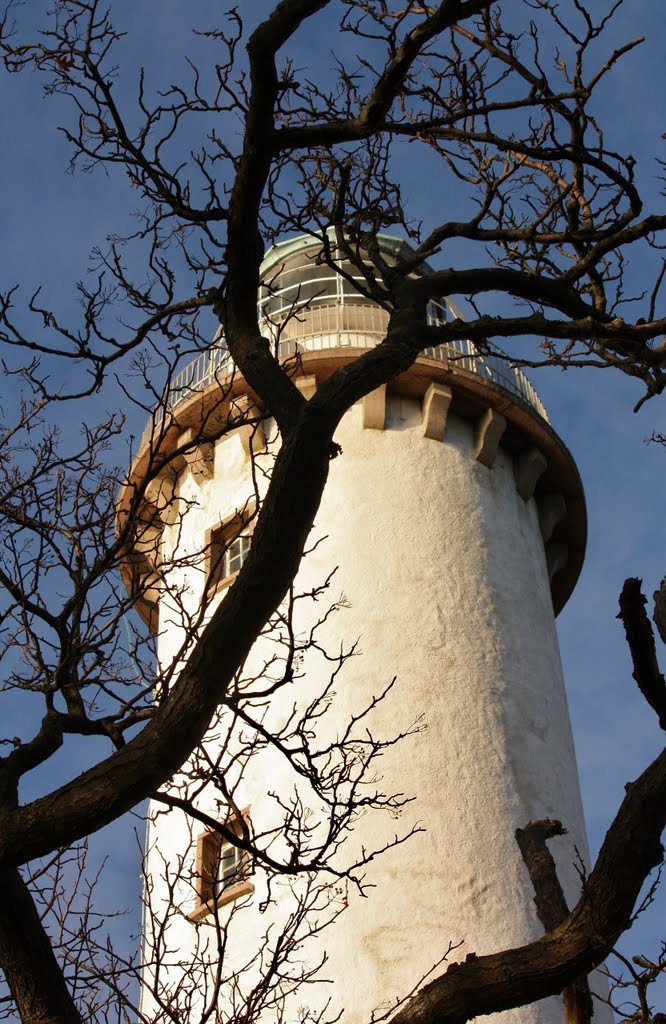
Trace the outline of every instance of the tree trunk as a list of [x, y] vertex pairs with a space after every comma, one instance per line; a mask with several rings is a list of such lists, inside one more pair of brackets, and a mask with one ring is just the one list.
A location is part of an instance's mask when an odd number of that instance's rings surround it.
[[57, 961], [30, 892], [16, 869], [8, 869], [0, 872], [0, 966], [4, 972], [23, 1024], [82, 1024], [82, 1019], [67, 988], [61, 968]]

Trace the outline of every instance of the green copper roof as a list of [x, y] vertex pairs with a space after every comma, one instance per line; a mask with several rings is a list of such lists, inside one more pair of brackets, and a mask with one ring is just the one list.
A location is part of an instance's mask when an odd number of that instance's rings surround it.
[[[278, 263], [300, 252], [316, 248], [321, 245], [321, 236], [313, 235], [302, 235], [277, 243], [268, 250], [261, 265], [260, 271], [262, 278]], [[403, 240], [394, 236], [380, 233], [376, 236], [381, 250], [396, 256], [413, 254], [414, 250], [410, 244]], [[331, 227], [327, 229], [327, 236], [335, 242], [335, 228]], [[425, 272], [431, 270], [425, 260], [422, 265]]]

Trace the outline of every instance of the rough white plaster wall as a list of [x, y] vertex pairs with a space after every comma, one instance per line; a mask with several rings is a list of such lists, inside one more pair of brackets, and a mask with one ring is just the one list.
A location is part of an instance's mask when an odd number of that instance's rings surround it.
[[[491, 470], [473, 460], [472, 424], [450, 417], [444, 442], [422, 438], [418, 404], [392, 398], [386, 431], [362, 430], [360, 405], [347, 414], [336, 437], [344, 454], [335, 460], [313, 536], [329, 537], [305, 561], [297, 582], [306, 589], [339, 565], [332, 593], [344, 592], [350, 603], [327, 627], [331, 641], [360, 638], [361, 657], [351, 660], [337, 689], [336, 716], [355, 712], [395, 676], [397, 684], [371, 717], [374, 735], [392, 735], [422, 715], [425, 729], [390, 749], [382, 760], [382, 790], [415, 797], [398, 820], [372, 813], [360, 820], [352, 843], [379, 846], [417, 821], [425, 830], [372, 863], [366, 875], [373, 887], [363, 899], [352, 894], [346, 911], [311, 951], [315, 957], [325, 948], [328, 959], [324, 973], [334, 983], [305, 991], [292, 1000], [294, 1020], [299, 1006], [315, 1007], [331, 997], [336, 1008], [345, 1007], [344, 1021], [362, 1022], [412, 988], [452, 942], [462, 944], [451, 960], [518, 945], [540, 934], [528, 878], [515, 844], [514, 829], [537, 817], [559, 817], [569, 830], [568, 838], [551, 843], [568, 899], [575, 903], [579, 886], [574, 849], [586, 850], [576, 768], [543, 549], [534, 502], [525, 503], [516, 492], [511, 458], [501, 450]], [[217, 445], [214, 480], [198, 488], [186, 473], [181, 492], [199, 503], [189, 510], [178, 539], [173, 526], [168, 542], [194, 552], [201, 548], [205, 531], [242, 505], [250, 492], [249, 468], [237, 437]], [[280, 820], [268, 789], [291, 788], [294, 781], [276, 756], [266, 750], [250, 764], [238, 789], [238, 802], [251, 805], [253, 824], [260, 828]], [[272, 911], [259, 913], [263, 879], [256, 873], [257, 896], [235, 917], [231, 947], [241, 960], [257, 947], [267, 921], [278, 920], [290, 905], [287, 891]], [[167, 859], [181, 856], [191, 840], [173, 815], [152, 826], [151, 839]], [[500, 1018], [545, 1024], [562, 1020], [561, 1003], [554, 999]], [[172, 942], [186, 957], [194, 926], [181, 917], [172, 925]], [[181, 640], [174, 624], [159, 638], [162, 663], [175, 655]], [[179, 575], [192, 590], [187, 602], [194, 609], [203, 574], [192, 567]], [[310, 675], [300, 685], [305, 699], [320, 682]]]

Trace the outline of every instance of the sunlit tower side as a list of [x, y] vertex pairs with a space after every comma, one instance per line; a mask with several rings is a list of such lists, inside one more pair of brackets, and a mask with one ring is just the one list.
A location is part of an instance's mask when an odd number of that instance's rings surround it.
[[[461, 942], [452, 959], [514, 947], [540, 935], [530, 883], [514, 838], [515, 829], [536, 818], [558, 817], [570, 831], [556, 852], [559, 874], [571, 903], [580, 889], [576, 849], [584, 855], [586, 844], [576, 765], [554, 620], [581, 572], [586, 532], [585, 502], [577, 469], [527, 378], [506, 363], [479, 355], [468, 340], [425, 351], [408, 370], [349, 410], [336, 436], [343, 454], [335, 460], [315, 528], [326, 539], [305, 562], [296, 583], [306, 589], [337, 565], [336, 587], [349, 601], [330, 628], [361, 641], [338, 713], [370, 700], [395, 676], [398, 682], [372, 715], [373, 732], [391, 735], [415, 720], [424, 725], [382, 757], [382, 788], [415, 797], [402, 812], [401, 824], [419, 823], [423, 830], [371, 864], [366, 875], [374, 887], [363, 900], [351, 892], [344, 912], [312, 947], [313, 960], [326, 951], [325, 976], [335, 982], [289, 996], [292, 1015], [332, 1000], [330, 1015], [345, 1007], [344, 1021], [369, 1021], [372, 1010], [409, 991], [451, 942]], [[176, 591], [188, 615], [194, 617], [215, 558], [217, 600], [232, 581], [251, 542], [250, 530], [238, 529], [256, 499], [250, 456], [264, 466], [277, 431], [269, 415], [253, 428], [242, 426], [213, 442], [206, 437], [231, 409], [260, 408], [219, 340], [172, 381], [168, 420], [159, 416], [149, 425], [124, 496], [127, 501], [157, 445], [165, 454], [195, 437], [193, 452], [147, 487], [150, 529], [125, 566], [128, 585], [139, 589], [138, 610], [159, 632], [159, 659], [164, 666], [177, 656], [185, 634], [184, 617], [165, 593]], [[340, 257], [342, 275], [320, 259], [321, 246], [309, 237], [275, 245], [264, 260], [260, 311], [281, 359], [292, 359], [297, 383], [307, 398], [328, 376], [384, 337], [388, 314], [354, 287], [360, 273]], [[207, 923], [231, 916], [228, 953], [242, 964], [258, 946], [267, 920], [261, 869], [197, 825], [173, 814], [153, 819], [148, 834], [148, 875], [154, 895], [166, 889], [165, 864], [176, 862], [188, 877], [179, 889], [182, 911], [170, 925], [171, 942], [185, 961]], [[234, 799], [254, 831], [274, 825], [275, 806], [267, 790], [281, 775], [265, 750], [246, 767]], [[356, 843], [380, 845], [396, 831], [396, 821], [358, 820]], [[520, 1021], [562, 1021], [561, 1000], [553, 999], [520, 1011]], [[446, 319], [454, 307], [446, 299], [428, 306], [432, 323]], [[379, 236], [385, 259], [399, 258], [405, 243]], [[166, 589], [159, 577], [177, 549], [181, 559]]]

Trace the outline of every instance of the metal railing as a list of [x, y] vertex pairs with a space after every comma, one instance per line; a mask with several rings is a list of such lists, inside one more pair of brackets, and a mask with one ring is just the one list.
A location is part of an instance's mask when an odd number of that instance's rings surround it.
[[[315, 283], [322, 286], [322, 292], [298, 301], [307, 282], [300, 282], [296, 293], [287, 297], [285, 293], [293, 291], [293, 287], [272, 292], [260, 300], [261, 330], [271, 341], [277, 357], [282, 361], [302, 352], [349, 348], [373, 348], [385, 337], [389, 313], [359, 294], [342, 290], [338, 279], [335, 283], [335, 295], [327, 291], [328, 279], [320, 279]], [[480, 354], [469, 339], [459, 339], [422, 351], [423, 355], [480, 376], [498, 385], [527, 404], [548, 422], [546, 409], [528, 378], [517, 368], [500, 358]], [[231, 372], [233, 363], [223, 338], [219, 339], [182, 369], [171, 381], [166, 406], [168, 411], [173, 411], [193, 394], [202, 391]], [[437, 326], [460, 314], [445, 301], [428, 303], [427, 317], [429, 325]], [[148, 436], [162, 418], [157, 411], [153, 420], [146, 430]]]
[[[283, 288], [276, 288], [285, 277], [281, 274], [272, 287], [262, 285], [259, 301], [260, 327], [263, 334], [270, 340], [279, 359], [286, 360], [299, 352], [322, 351], [339, 348], [374, 348], [385, 336], [389, 318], [386, 310], [353, 289], [353, 285], [338, 276], [323, 276], [320, 268], [319, 275], [309, 279], [300, 275], [296, 283]], [[481, 354], [470, 340], [463, 338], [423, 350], [422, 354], [491, 381], [521, 400], [548, 422], [548, 415], [541, 399], [525, 374], [500, 357]], [[209, 347], [174, 376], [161, 410], [172, 412], [184, 401], [232, 372], [234, 363], [222, 338], [218, 337]], [[447, 300], [427, 303], [427, 322], [432, 326], [446, 324], [451, 317], [460, 317], [459, 311]], [[164, 413], [158, 408], [143, 433], [142, 443], [148, 440], [163, 419]]]

